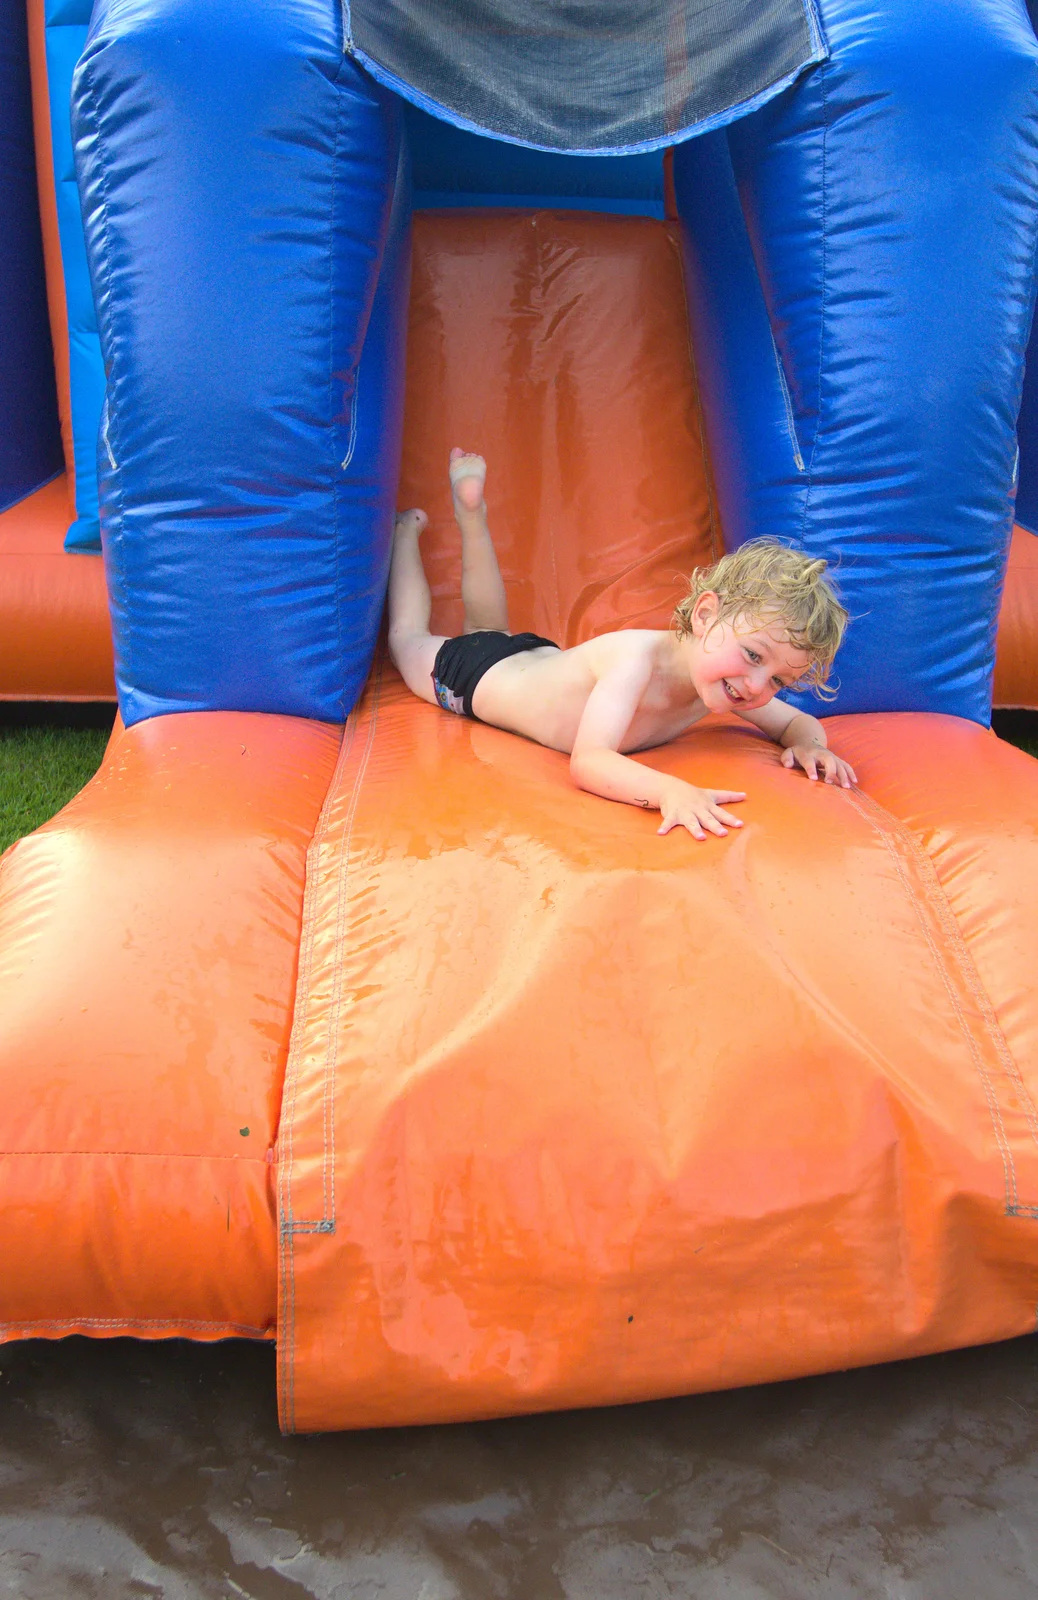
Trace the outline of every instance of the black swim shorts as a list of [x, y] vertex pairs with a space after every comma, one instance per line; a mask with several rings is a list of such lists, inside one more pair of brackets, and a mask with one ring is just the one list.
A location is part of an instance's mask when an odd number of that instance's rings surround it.
[[543, 647], [558, 648], [554, 642], [531, 633], [511, 635], [494, 630], [481, 630], [444, 640], [436, 656], [433, 671], [433, 682], [437, 701], [444, 709], [476, 720], [472, 707], [472, 697], [477, 685], [490, 667], [510, 656]]

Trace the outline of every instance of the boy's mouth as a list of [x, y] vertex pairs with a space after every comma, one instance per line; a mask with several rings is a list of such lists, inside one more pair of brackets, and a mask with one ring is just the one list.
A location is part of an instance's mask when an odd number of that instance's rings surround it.
[[722, 679], [722, 684], [727, 697], [734, 702], [741, 702], [744, 697], [736, 692], [727, 679]]

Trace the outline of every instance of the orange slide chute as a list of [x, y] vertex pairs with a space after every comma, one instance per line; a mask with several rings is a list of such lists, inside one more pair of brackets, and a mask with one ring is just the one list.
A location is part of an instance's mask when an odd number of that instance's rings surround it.
[[292, 1429], [424, 1422], [631, 1400], [787, 1377], [1030, 1332], [1038, 1293], [1038, 1001], [1030, 978], [1036, 958], [1038, 767], [976, 726], [915, 715], [834, 720], [831, 741], [864, 769], [861, 796], [790, 775], [764, 737], [733, 725], [693, 734], [647, 760], [698, 783], [746, 789], [745, 829], [721, 843], [657, 835], [655, 818], [572, 791], [565, 757], [419, 704], [392, 678], [372, 685], [343, 750], [310, 887], [294, 1038], [279, 1141], [282, 1232], [279, 1350], [283, 1425]]
[[56, 700], [78, 702], [115, 700], [112, 645], [103, 563], [99, 556], [66, 553], [62, 544], [71, 517], [66, 480], [61, 477], [0, 514], [0, 701]]
[[[410, 1423], [626, 1400], [777, 1378], [1029, 1332], [1038, 1295], [1038, 930], [1038, 765], [974, 724], [920, 714], [832, 719], [831, 740], [859, 769], [861, 792], [834, 790], [782, 769], [768, 740], [732, 720], [641, 758], [700, 783], [746, 789], [743, 831], [723, 841], [656, 835], [657, 818], [574, 790], [564, 757], [409, 696], [381, 651], [364, 698], [343, 732], [291, 719], [227, 714], [168, 716], [116, 734], [99, 777], [69, 809], [6, 857], [0, 884], [0, 1073], [8, 1114], [0, 1333], [278, 1334], [281, 1419], [289, 1430]], [[417, 219], [402, 500], [432, 512], [424, 542], [440, 628], [457, 625], [458, 558], [445, 475], [450, 445], [481, 449], [515, 625], [569, 642], [613, 625], [665, 625], [685, 571], [717, 548], [674, 235], [665, 223], [581, 214], [434, 214]]]

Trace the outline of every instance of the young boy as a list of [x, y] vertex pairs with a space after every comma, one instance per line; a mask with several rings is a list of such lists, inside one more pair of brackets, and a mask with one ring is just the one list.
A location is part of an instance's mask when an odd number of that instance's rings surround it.
[[827, 565], [770, 540], [756, 540], [693, 575], [689, 595], [676, 609], [673, 631], [627, 630], [608, 633], [567, 650], [533, 634], [509, 635], [506, 596], [486, 518], [484, 458], [453, 449], [449, 469], [455, 515], [461, 531], [464, 635], [451, 639], [429, 634], [431, 600], [418, 543], [428, 517], [416, 509], [397, 518], [389, 588], [389, 645], [392, 658], [412, 693], [435, 704], [570, 754], [570, 772], [577, 785], [603, 797], [662, 812], [660, 835], [682, 825], [699, 840], [743, 825], [724, 807], [747, 798], [743, 792], [700, 788], [630, 759], [630, 754], [673, 741], [709, 713], [735, 712], [783, 746], [782, 764], [802, 767], [810, 779], [849, 786], [857, 780], [850, 766], [829, 749], [821, 722], [773, 698], [779, 690], [813, 684], [822, 691], [849, 617], [822, 576]]

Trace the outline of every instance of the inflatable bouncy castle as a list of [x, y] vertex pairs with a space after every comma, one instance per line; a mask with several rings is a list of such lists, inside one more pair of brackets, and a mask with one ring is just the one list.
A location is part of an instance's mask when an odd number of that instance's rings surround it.
[[[36, 152], [58, 198], [43, 234], [77, 552], [47, 558], [106, 574], [120, 715], [102, 770], [61, 815], [7, 853], [0, 876], [0, 1072], [4, 1143], [0, 1334], [276, 1339], [281, 1420], [287, 1430], [437, 1421], [630, 1400], [777, 1379], [1031, 1332], [1038, 1285], [1038, 764], [990, 732], [996, 629], [1013, 525], [1020, 405], [1038, 236], [1038, 48], [1022, 0], [753, 0], [572, 6], [511, 1], [99, 0], [89, 24], [72, 1], [33, 0]], [[573, 788], [564, 756], [419, 702], [401, 686], [379, 638], [394, 506], [423, 504], [438, 630], [460, 621], [445, 459], [454, 443], [484, 452], [513, 623], [570, 644], [610, 627], [665, 626], [688, 570], [753, 535], [772, 533], [831, 560], [852, 618], [828, 731], [861, 780], [849, 793], [791, 775], [754, 729], [723, 721], [640, 758], [701, 783], [747, 790], [740, 834], [704, 843]], [[14, 497], [27, 554], [39, 505], [68, 503], [55, 436], [41, 424]], [[1029, 531], [1016, 532], [1016, 704], [1028, 702]], [[25, 297], [26, 348], [47, 333], [39, 294]], [[72, 87], [68, 150], [59, 128], [59, 67]], [[1021, 516], [1035, 455], [1020, 425]]]

